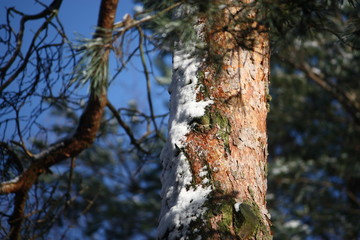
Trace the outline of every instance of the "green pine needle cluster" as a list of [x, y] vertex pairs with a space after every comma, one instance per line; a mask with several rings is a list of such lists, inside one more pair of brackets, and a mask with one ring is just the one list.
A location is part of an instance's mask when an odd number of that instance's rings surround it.
[[105, 52], [109, 50], [109, 46], [111, 46], [103, 37], [97, 37], [99, 38], [88, 39], [84, 39], [80, 40], [80, 44], [76, 48], [80, 54], [80, 58], [75, 68], [74, 72], [74, 76], [71, 82], [80, 85], [84, 85], [90, 82], [90, 91], [98, 95], [102, 94], [106, 91], [108, 84], [108, 63], [107, 58], [104, 58]]

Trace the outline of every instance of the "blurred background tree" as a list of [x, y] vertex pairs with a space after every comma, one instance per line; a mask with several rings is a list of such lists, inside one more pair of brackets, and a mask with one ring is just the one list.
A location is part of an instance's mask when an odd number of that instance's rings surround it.
[[[345, 4], [328, 16], [326, 21], [315, 23], [318, 25], [302, 34], [294, 34], [287, 37], [281, 47], [274, 47], [272, 60], [271, 93], [273, 99], [271, 103], [271, 112], [268, 119], [270, 163], [269, 178], [269, 204], [272, 211], [275, 239], [358, 239], [360, 235], [358, 225], [360, 221], [360, 193], [359, 189], [360, 151], [359, 133], [360, 129], [360, 55], [357, 38], [360, 25], [353, 25], [359, 18], [360, 7], [358, 1], [351, 4]], [[348, 29], [353, 29], [350, 39], [347, 35]]]
[[[360, 209], [360, 144], [359, 140], [360, 122], [360, 43], [359, 1], [311, 1], [263, 0], [258, 3], [263, 7], [265, 17], [261, 20], [269, 26], [272, 42], [271, 100], [268, 118], [269, 146], [269, 183], [268, 202], [272, 217], [274, 239], [359, 239]], [[23, 239], [154, 239], [160, 205], [159, 190], [160, 163], [158, 159], [163, 143], [163, 134], [166, 128], [166, 114], [161, 111], [139, 108], [135, 102], [126, 102], [113, 107], [109, 103], [94, 145], [78, 156], [49, 169], [48, 173], [41, 175], [29, 193], [22, 233]], [[26, 151], [35, 153], [44, 150], [55, 140], [65, 136], [72, 131], [78, 122], [87, 92], [70, 83], [74, 76], [73, 68], [79, 60], [78, 47], [66, 34], [59, 18], [47, 14], [43, 25], [39, 25], [39, 31], [34, 34], [34, 42], [26, 43], [11, 70], [4, 71], [10, 55], [16, 50], [17, 29], [13, 18], [23, 15], [10, 7], [7, 11], [8, 20], [1, 24], [1, 57], [0, 128], [1, 134], [0, 169], [1, 181], [11, 180], [31, 164], [31, 158]], [[144, 47], [141, 52], [138, 44], [130, 46], [129, 42], [140, 42], [138, 30], [129, 30], [120, 34], [115, 32], [114, 51], [119, 60], [113, 73], [114, 79], [133, 61], [144, 72], [145, 84], [150, 82], [153, 88], [164, 89], [155, 82], [167, 85], [169, 57], [173, 38], [191, 36], [191, 24], [171, 21], [171, 11], [151, 21], [135, 25], [143, 28], [144, 37], [142, 43]], [[177, 1], [144, 1], [138, 1], [132, 19], [139, 20], [173, 6]], [[7, 239], [9, 228], [8, 222], [13, 210], [14, 195], [0, 195], [0, 239]], [[214, 10], [209, 3], [203, 5], [210, 13]], [[140, 56], [147, 56], [145, 65], [141, 64]], [[8, 87], [7, 82], [13, 75], [15, 81]], [[154, 54], [157, 48], [162, 54]], [[22, 67], [27, 58], [28, 64]]]

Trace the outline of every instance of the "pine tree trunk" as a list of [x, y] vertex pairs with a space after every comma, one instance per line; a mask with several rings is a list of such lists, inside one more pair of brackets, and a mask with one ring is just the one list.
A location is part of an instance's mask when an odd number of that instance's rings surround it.
[[269, 40], [264, 28], [254, 21], [239, 24], [233, 16], [239, 9], [235, 7], [231, 9], [224, 9], [219, 16], [214, 16], [213, 23], [201, 16], [196, 24], [199, 38], [207, 44], [207, 51], [195, 57], [196, 52], [185, 44], [178, 43], [173, 57], [173, 81], [170, 87], [171, 98], [169, 128], [169, 138], [161, 156], [163, 167], [162, 184], [162, 207], [158, 232], [159, 239], [212, 239], [272, 239], [265, 198], [267, 187], [266, 173], [267, 165], [267, 144], [266, 125], [269, 72]]

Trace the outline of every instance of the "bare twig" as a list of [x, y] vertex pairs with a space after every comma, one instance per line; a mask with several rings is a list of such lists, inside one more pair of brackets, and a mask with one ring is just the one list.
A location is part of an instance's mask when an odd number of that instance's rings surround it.
[[139, 45], [140, 55], [144, 73], [145, 75], [147, 91], [147, 95], [150, 112], [151, 118], [152, 121], [156, 132], [156, 134], [158, 134], [158, 130], [154, 112], [152, 100], [151, 95], [151, 86], [149, 73], [146, 62], [145, 57], [145, 53], [143, 48], [144, 34], [141, 28], [139, 26], [137, 27], [139, 34]]
[[131, 144], [132, 144], [138, 149], [142, 152], [147, 154], [149, 153], [147, 150], [143, 149], [141, 145], [138, 142], [132, 132], [130, 128], [122, 119], [120, 114], [116, 109], [111, 103], [108, 99], [107, 104], [107, 106], [114, 116], [119, 124], [125, 131], [129, 137], [130, 139]]
[[153, 15], [144, 17], [144, 18], [138, 20], [128, 19], [123, 19], [125, 20], [114, 24], [114, 28], [117, 29], [118, 33], [114, 35], [116, 36], [120, 36], [121, 35], [128, 30], [141, 25], [143, 23], [148, 22], [170, 11], [184, 3], [184, 1], [180, 1], [160, 11]]
[[[14, 62], [17, 57], [19, 56], [22, 45], [23, 38], [25, 27], [25, 23], [29, 20], [36, 20], [41, 18], [45, 18], [47, 15], [51, 15], [42, 25], [35, 34], [26, 55], [21, 66], [17, 70], [17, 71], [8, 78], [0, 87], [0, 92], [2, 92], [7, 86], [11, 84], [15, 79], [23, 70], [28, 62], [29, 58], [33, 51], [35, 41], [42, 31], [46, 29], [47, 26], [50, 22], [54, 16], [56, 16], [58, 8], [61, 6], [62, 0], [54, 0], [52, 4], [48, 8], [44, 10], [40, 13], [35, 15], [24, 15], [21, 20], [19, 33], [17, 34], [16, 49], [11, 57], [4, 66], [0, 68], [0, 72], [2, 76], [5, 76], [7, 71], [11, 66]], [[14, 11], [14, 9], [8, 9]]]
[[71, 161], [69, 175], [67, 188], [66, 199], [66, 206], [69, 205], [71, 198], [71, 187], [73, 178], [73, 174], [75, 166], [75, 159], [77, 158], [73, 157], [72, 156]]

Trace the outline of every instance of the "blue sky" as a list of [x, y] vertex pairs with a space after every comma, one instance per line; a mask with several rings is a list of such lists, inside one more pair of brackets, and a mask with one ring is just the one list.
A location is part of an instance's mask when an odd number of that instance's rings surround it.
[[[81, 38], [91, 38], [96, 26], [99, 8], [101, 0], [63, 0], [59, 14], [59, 18], [63, 25], [70, 40], [75, 42]], [[135, 57], [125, 70], [120, 74], [110, 87], [108, 96], [110, 100], [117, 108], [122, 107], [127, 107], [129, 102], [136, 101], [140, 110], [148, 112], [148, 106], [146, 92], [144, 75], [142, 73], [142, 66], [138, 57]], [[27, 14], [36, 14], [43, 10], [43, 7], [31, 0], [0, 0], [0, 22], [4, 24], [6, 13], [5, 7], [13, 7]], [[164, 103], [169, 99], [166, 89], [163, 87], [159, 87], [153, 84], [152, 89], [153, 89], [152, 96], [154, 103], [155, 114], [162, 114], [167, 112], [167, 108]], [[120, 0], [116, 18], [116, 22], [121, 20], [126, 13], [133, 14], [134, 3], [129, 0]], [[112, 71], [116, 66], [117, 58], [112, 58], [110, 64], [110, 76], [114, 74]], [[27, 27], [35, 29], [41, 21], [36, 22], [32, 21], [27, 24]], [[27, 32], [24, 36], [25, 50], [27, 47], [25, 42], [30, 42], [31, 33]], [[48, 5], [53, 1], [49, 0], [42, 0], [43, 3]], [[137, 39], [129, 45], [134, 47], [138, 41]], [[16, 88], [16, 84], [14, 83], [9, 89]], [[31, 109], [25, 108], [24, 112]], [[18, 27], [18, 21], [14, 26]], [[152, 83], [156, 82], [152, 78]], [[84, 87], [85, 92], [88, 87]]]

